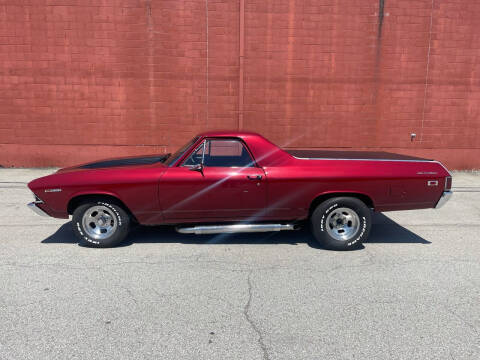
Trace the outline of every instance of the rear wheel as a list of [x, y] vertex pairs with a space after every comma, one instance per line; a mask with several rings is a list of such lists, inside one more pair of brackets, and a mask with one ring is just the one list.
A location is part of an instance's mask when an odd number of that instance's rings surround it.
[[368, 237], [371, 226], [371, 214], [369, 209], [360, 199], [349, 197], [336, 197], [325, 201], [316, 207], [311, 217], [311, 225], [313, 234], [316, 240], [325, 248], [336, 250], [349, 250], [358, 248]]
[[93, 247], [112, 247], [121, 243], [128, 235], [130, 224], [130, 218], [128, 214], [123, 208], [116, 204], [106, 201], [96, 201], [94, 202], [84, 203], [76, 208], [73, 214], [72, 225], [73, 223], [73, 230], [80, 241], [82, 245]]

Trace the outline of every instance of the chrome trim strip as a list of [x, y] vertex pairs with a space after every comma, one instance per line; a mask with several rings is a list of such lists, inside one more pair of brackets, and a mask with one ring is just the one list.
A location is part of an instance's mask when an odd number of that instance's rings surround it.
[[441, 196], [435, 207], [435, 209], [438, 209], [442, 207], [451, 197], [453, 193], [452, 191], [444, 191]]
[[292, 155], [294, 158], [302, 160], [333, 160], [362, 161], [379, 161], [400, 162], [435, 162], [439, 163], [438, 162], [433, 160], [415, 160], [387, 159], [369, 159], [367, 158], [363, 159], [359, 159], [339, 158], [303, 158], [297, 157]]
[[429, 172], [425, 171], [424, 171], [417, 172], [417, 175], [435, 175], [439, 173], [435, 172]]
[[[206, 143], [207, 140], [206, 139], [203, 143], [202, 158], [202, 163], [201, 161], [202, 166], [204, 165], [204, 161], [205, 155], [204, 157], [205, 153]], [[210, 148], [211, 150], [211, 145]]]
[[411, 160], [405, 159], [406, 160], [397, 159], [367, 159], [369, 158], [361, 159], [337, 158], [305, 158], [297, 157], [293, 155], [290, 155], [296, 159], [305, 160], [333, 160], [364, 161], [379, 161], [400, 162], [420, 162], [435, 163], [440, 165], [449, 175], [449, 176], [453, 176], [452, 175], [449, 171], [441, 162], [434, 160]]
[[49, 217], [50, 216], [41, 209], [37, 206], [37, 203], [33, 202], [27, 204], [28, 207], [37, 214], [41, 216]]
[[294, 224], [235, 224], [233, 225], [205, 225], [189, 227], [177, 227], [176, 230], [177, 232], [185, 234], [205, 234], [228, 233], [253, 232], [265, 232], [287, 230], [295, 230], [297, 229]]

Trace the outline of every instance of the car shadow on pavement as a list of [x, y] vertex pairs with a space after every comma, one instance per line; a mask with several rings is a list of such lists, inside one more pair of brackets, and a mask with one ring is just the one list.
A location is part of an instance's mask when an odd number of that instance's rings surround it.
[[371, 233], [366, 243], [410, 243], [431, 244], [431, 242], [423, 238], [400, 225], [382, 213], [373, 213]]
[[[205, 244], [209, 245], [220, 244], [247, 244], [251, 245], [260, 244], [283, 244], [296, 245], [300, 243], [305, 243], [314, 248], [320, 248], [310, 233], [308, 223], [303, 228], [297, 231], [287, 231], [260, 233], [219, 234], [207, 235], [181, 234], [176, 232], [174, 226], [137, 226], [133, 228], [126, 242], [120, 246], [128, 246], [134, 243], [172, 243], [195, 244]], [[373, 213], [373, 224], [368, 243], [411, 243], [430, 244], [431, 242], [426, 240], [405, 228], [381, 213]], [[60, 243], [69, 243], [76, 244], [77, 240], [72, 230], [72, 226], [71, 222], [67, 222], [60, 227], [56, 232], [41, 242], [47, 244]]]

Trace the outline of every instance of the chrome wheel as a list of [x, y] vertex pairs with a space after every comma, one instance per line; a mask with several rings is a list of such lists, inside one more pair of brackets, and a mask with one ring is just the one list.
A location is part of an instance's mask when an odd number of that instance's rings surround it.
[[354, 237], [360, 227], [360, 220], [358, 214], [350, 208], [337, 208], [328, 215], [325, 223], [328, 234], [332, 237], [337, 240], [343, 241], [347, 241]]
[[113, 210], [105, 206], [101, 205], [97, 205], [89, 208], [85, 212], [82, 218], [82, 223], [84, 231], [91, 237], [95, 239], [105, 239], [109, 237], [114, 233], [117, 228], [117, 217], [113, 214]]

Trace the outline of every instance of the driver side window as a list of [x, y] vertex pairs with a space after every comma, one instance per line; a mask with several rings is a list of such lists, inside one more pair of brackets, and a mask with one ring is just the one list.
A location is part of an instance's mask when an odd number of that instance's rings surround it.
[[184, 162], [182, 166], [192, 166], [197, 165], [202, 163], [203, 155], [203, 151], [205, 143], [206, 142], [202, 142], [192, 153]]
[[203, 163], [204, 167], [255, 167], [253, 160], [245, 146], [241, 141], [233, 139], [207, 139], [186, 159], [182, 166], [192, 166]]

